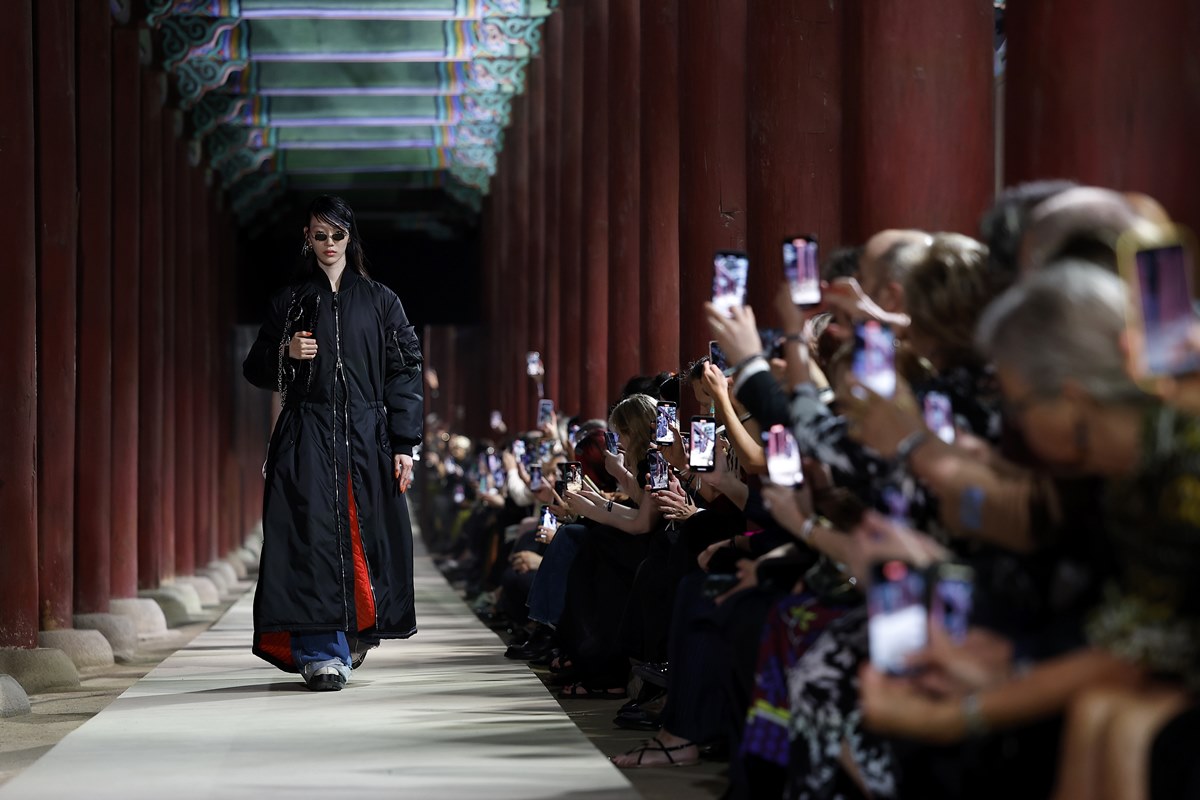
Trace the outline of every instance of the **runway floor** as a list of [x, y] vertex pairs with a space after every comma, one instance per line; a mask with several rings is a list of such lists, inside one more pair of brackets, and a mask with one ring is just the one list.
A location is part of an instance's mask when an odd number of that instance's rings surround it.
[[179, 650], [0, 789], [0, 800], [80, 797], [131, 800], [166, 798], [354, 798], [479, 798], [483, 800], [558, 798], [597, 800], [639, 797], [628, 781], [584, 735], [524, 663], [507, 661], [495, 635], [475, 618], [426, 557], [416, 557], [418, 634], [406, 642], [387, 642], [372, 653], [344, 692], [309, 693], [298, 677], [282, 673], [249, 654], [252, 592], [246, 594], [213, 626]]

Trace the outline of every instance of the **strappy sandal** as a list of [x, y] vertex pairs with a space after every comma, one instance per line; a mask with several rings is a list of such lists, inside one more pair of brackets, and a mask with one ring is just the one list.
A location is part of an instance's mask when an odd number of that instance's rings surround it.
[[[637, 755], [637, 760], [635, 764], [624, 767], [616, 765], [620, 768], [632, 769], [670, 767], [686, 767], [698, 764], [700, 760], [698, 756], [694, 760], [678, 761], [672, 756], [673, 752], [696, 746], [694, 742], [686, 742], [680, 745], [669, 747], [655, 737], [645, 742], [640, 746], [627, 751], [624, 755]], [[643, 759], [647, 752], [662, 752], [666, 757], [668, 762], [653, 764], [642, 764]]]
[[600, 688], [590, 687], [582, 683], [573, 683], [563, 687], [559, 693], [559, 697], [566, 699], [590, 699], [613, 700], [623, 700], [628, 698], [628, 692], [623, 688], [616, 691]]

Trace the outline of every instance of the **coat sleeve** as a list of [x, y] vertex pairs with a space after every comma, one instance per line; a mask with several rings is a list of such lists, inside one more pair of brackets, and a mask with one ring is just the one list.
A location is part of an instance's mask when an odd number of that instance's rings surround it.
[[386, 346], [384, 395], [388, 411], [388, 428], [393, 454], [412, 455], [413, 448], [422, 442], [423, 418], [422, 372], [423, 356], [414, 327], [409, 322], [399, 299], [392, 294], [386, 316], [385, 330]]
[[[260, 388], [279, 392], [280, 349], [284, 333], [283, 329], [290, 292], [286, 290], [273, 297], [268, 308], [267, 316], [260, 329], [257, 337], [243, 363], [243, 374], [250, 383]], [[293, 369], [290, 357], [285, 357], [284, 370]]]

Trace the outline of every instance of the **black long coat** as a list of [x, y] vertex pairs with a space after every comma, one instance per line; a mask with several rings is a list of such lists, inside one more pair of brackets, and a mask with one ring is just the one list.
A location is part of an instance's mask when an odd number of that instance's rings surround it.
[[[263, 517], [264, 541], [254, 608], [254, 653], [285, 670], [294, 671], [289, 633], [330, 631], [365, 632], [380, 638], [406, 638], [417, 631], [413, 603], [412, 533], [405, 497], [397, 490], [392, 455], [410, 454], [422, 438], [421, 347], [395, 292], [346, 268], [335, 294], [323, 273], [278, 293], [242, 368], [246, 379], [260, 388], [284, 392], [284, 404], [270, 441], [266, 463]], [[314, 332], [319, 355], [307, 363], [287, 357], [288, 337], [304, 329]]]

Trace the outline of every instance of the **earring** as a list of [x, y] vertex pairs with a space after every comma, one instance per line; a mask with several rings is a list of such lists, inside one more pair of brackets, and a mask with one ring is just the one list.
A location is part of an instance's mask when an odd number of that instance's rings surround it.
[[306, 237], [301, 250], [301, 256], [306, 257], [311, 253], [311, 247], [309, 242]]

